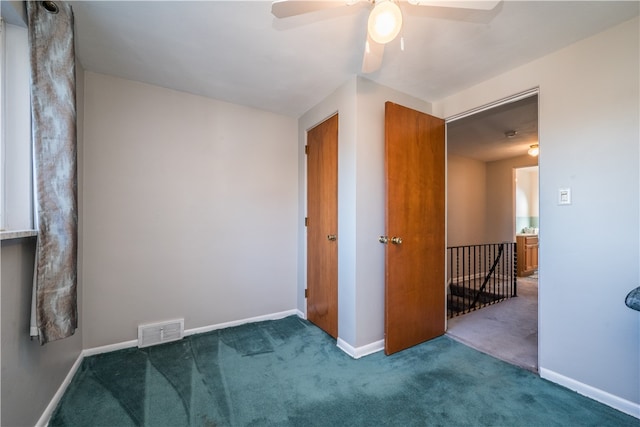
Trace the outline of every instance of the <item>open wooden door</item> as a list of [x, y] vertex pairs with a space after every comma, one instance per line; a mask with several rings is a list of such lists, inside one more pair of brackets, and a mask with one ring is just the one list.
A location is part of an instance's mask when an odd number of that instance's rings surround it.
[[336, 339], [338, 335], [338, 247], [337, 236], [338, 214], [337, 210], [338, 146], [338, 115], [336, 114], [308, 131], [307, 136], [307, 298], [307, 319]]
[[444, 334], [446, 305], [444, 276], [445, 260], [445, 121], [387, 101], [385, 105], [385, 142], [387, 207], [386, 212], [386, 230], [389, 240], [386, 248], [385, 265], [385, 354], [391, 354]]

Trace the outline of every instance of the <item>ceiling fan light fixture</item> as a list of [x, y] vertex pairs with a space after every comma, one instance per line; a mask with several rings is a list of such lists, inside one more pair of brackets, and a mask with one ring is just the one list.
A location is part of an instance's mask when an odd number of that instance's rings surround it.
[[391, 0], [377, 0], [375, 6], [371, 12], [368, 19], [368, 29], [369, 35], [374, 42], [381, 44], [386, 44], [393, 40], [399, 33], [402, 26], [402, 14], [398, 5]]
[[528, 150], [528, 154], [533, 157], [535, 157], [539, 155], [539, 144], [532, 144]]

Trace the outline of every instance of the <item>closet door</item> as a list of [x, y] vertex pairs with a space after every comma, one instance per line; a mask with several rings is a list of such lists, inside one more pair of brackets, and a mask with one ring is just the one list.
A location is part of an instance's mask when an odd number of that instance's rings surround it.
[[307, 284], [307, 319], [336, 339], [338, 335], [338, 239], [337, 235], [338, 217], [337, 205], [338, 151], [338, 115], [336, 114], [308, 131], [307, 136]]

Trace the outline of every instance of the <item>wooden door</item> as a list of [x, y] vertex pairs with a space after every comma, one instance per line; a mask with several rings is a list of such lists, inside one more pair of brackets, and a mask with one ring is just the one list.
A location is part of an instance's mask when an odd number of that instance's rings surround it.
[[389, 241], [386, 248], [385, 265], [385, 354], [391, 354], [444, 334], [446, 305], [444, 272], [445, 262], [445, 128], [443, 120], [387, 101], [385, 108], [385, 158], [387, 202], [386, 213], [386, 230]]
[[307, 319], [335, 338], [338, 336], [338, 278], [337, 203], [338, 115], [336, 114], [307, 132], [307, 251]]

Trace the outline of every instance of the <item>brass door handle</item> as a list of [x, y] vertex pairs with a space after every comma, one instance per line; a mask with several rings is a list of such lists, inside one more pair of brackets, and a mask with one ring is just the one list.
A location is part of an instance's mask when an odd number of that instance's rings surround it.
[[327, 234], [327, 238], [329, 241], [333, 241], [337, 240], [337, 235], [333, 234], [329, 234], [328, 236]]
[[395, 245], [399, 245], [402, 244], [402, 238], [400, 237], [392, 237], [391, 239], [391, 243]]
[[383, 244], [387, 244], [389, 240], [388, 236], [379, 236], [379, 242]]

